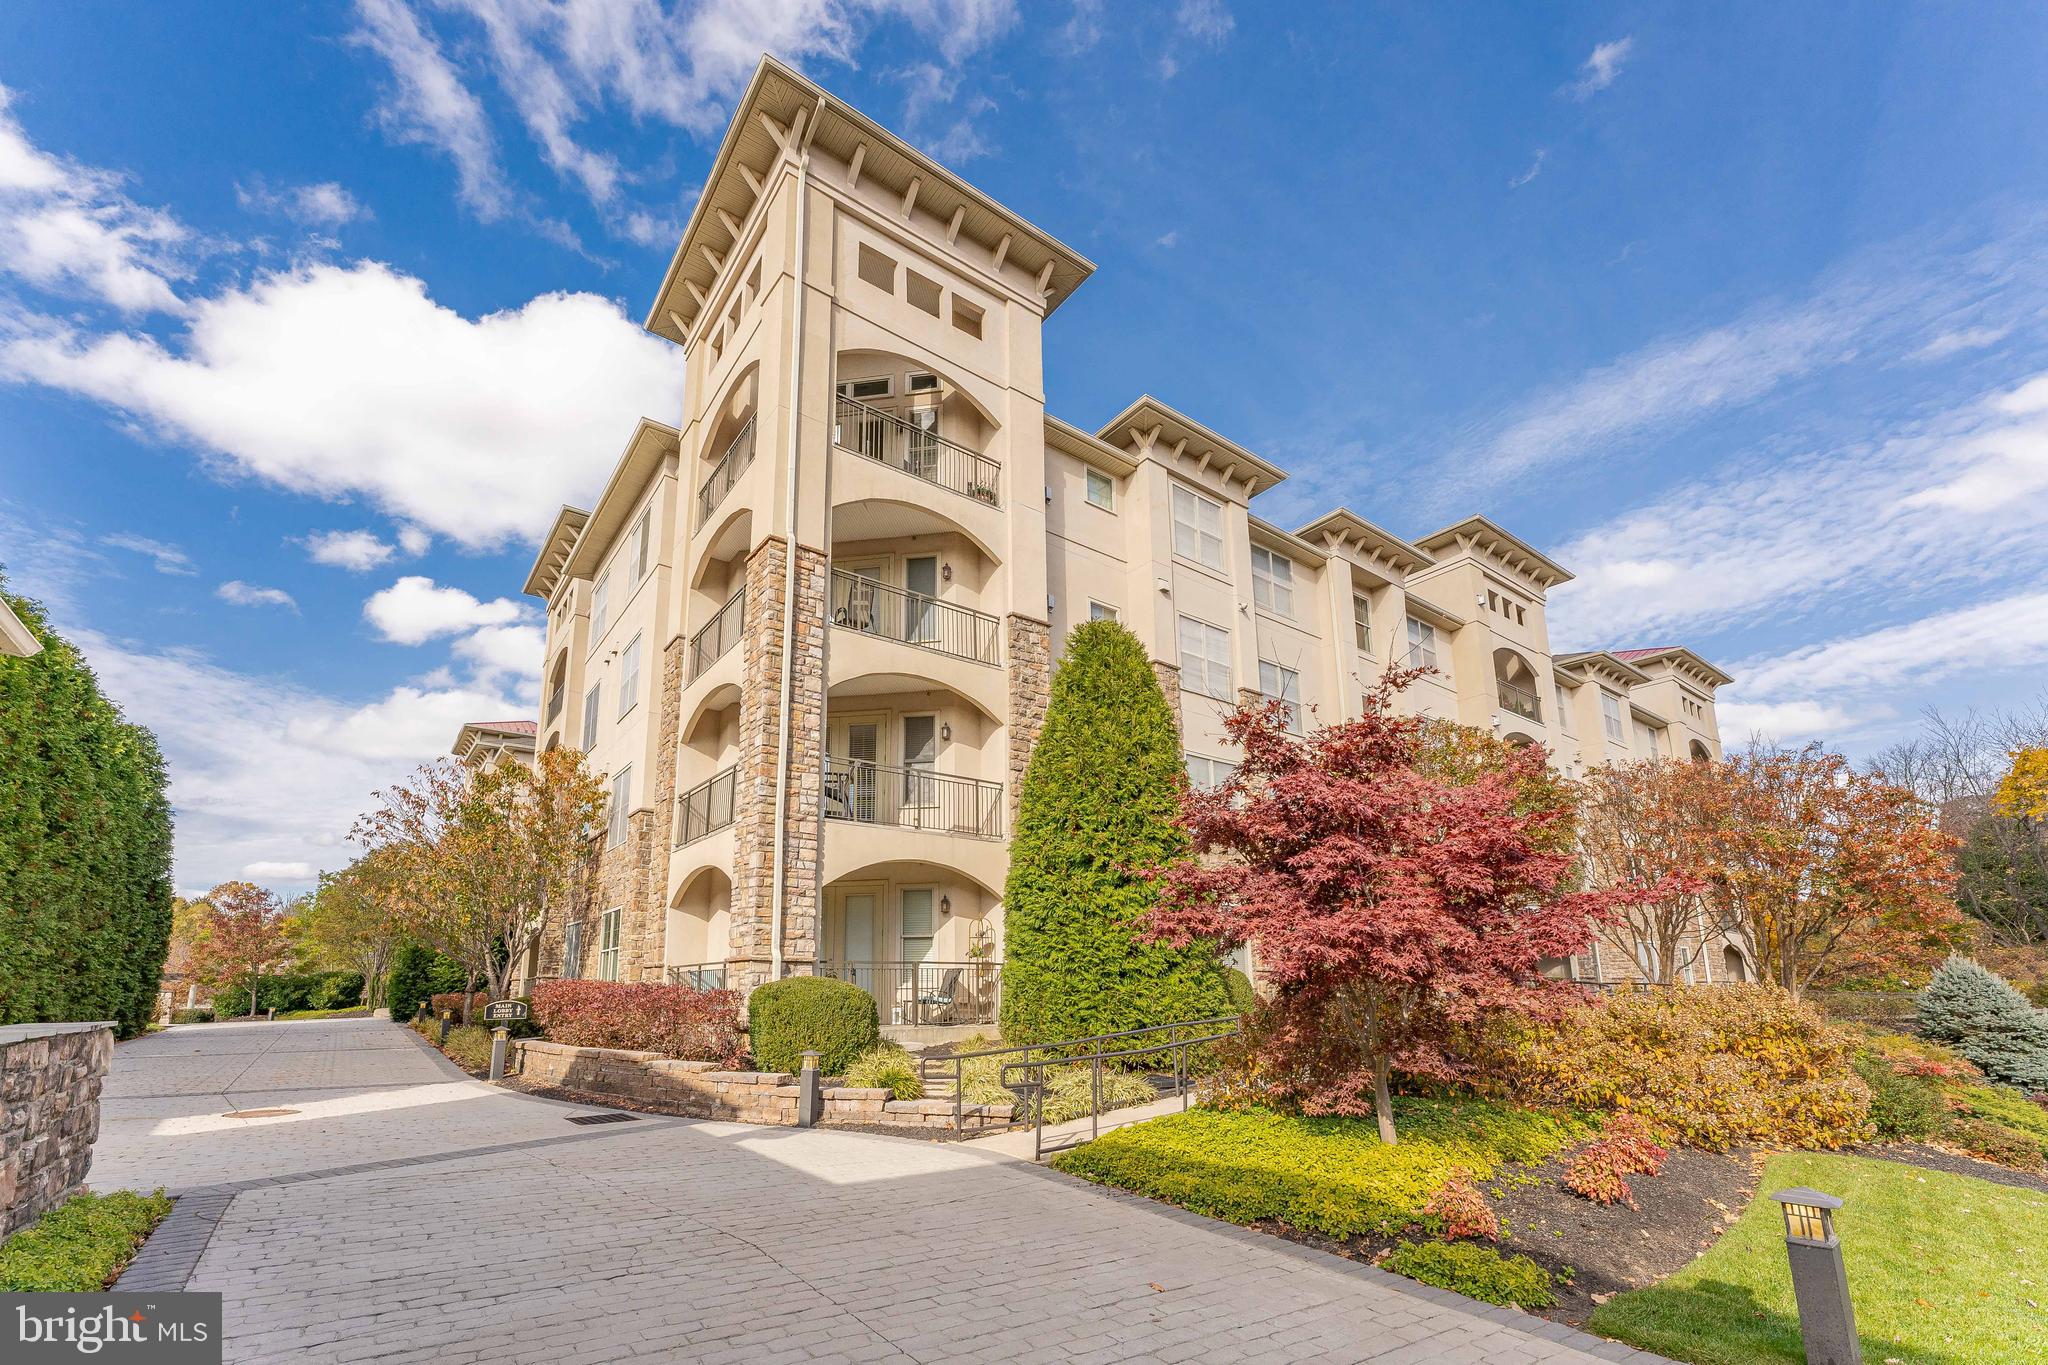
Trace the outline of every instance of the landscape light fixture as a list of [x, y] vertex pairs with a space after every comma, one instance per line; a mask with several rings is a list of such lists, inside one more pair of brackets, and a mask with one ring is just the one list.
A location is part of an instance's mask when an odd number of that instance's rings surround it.
[[1841, 1248], [1833, 1223], [1834, 1211], [1843, 1207], [1843, 1200], [1804, 1186], [1774, 1192], [1771, 1197], [1780, 1203], [1796, 1303], [1808, 1365], [1863, 1365]]

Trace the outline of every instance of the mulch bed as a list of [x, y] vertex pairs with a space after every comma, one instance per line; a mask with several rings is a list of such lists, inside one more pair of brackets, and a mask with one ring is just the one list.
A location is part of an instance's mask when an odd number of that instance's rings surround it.
[[1990, 1183], [2048, 1193], [2048, 1173], [2020, 1170], [1991, 1163], [1943, 1148], [1915, 1142], [1876, 1144], [1852, 1150], [1856, 1155], [1917, 1166], [1926, 1169], [1978, 1178]]

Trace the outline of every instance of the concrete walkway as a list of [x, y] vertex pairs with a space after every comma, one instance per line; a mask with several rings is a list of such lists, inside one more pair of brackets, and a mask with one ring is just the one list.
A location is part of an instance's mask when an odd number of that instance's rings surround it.
[[[647, 1356], [685, 1361], [1185, 1361], [1574, 1362], [1652, 1358], [1542, 1322], [967, 1147], [845, 1132], [772, 1129], [651, 1117], [585, 1127], [567, 1121], [593, 1111], [502, 1091], [462, 1078], [397, 1025], [370, 1021], [191, 1026], [117, 1048], [95, 1186], [168, 1184], [186, 1195], [120, 1287], [215, 1290], [225, 1295], [228, 1361], [502, 1361], [583, 1365]], [[224, 1113], [290, 1108], [295, 1114], [227, 1120]]]

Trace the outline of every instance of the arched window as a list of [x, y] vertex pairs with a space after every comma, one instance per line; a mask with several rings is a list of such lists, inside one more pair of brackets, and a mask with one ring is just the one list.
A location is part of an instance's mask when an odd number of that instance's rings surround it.
[[1723, 953], [1722, 974], [1724, 980], [1730, 982], [1744, 982], [1750, 979], [1747, 961], [1738, 949], [1731, 945], [1724, 947]]

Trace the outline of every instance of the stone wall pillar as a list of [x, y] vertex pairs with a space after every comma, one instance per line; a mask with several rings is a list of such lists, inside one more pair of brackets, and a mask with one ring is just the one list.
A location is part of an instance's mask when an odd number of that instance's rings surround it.
[[1014, 837], [1021, 791], [1031, 754], [1042, 731], [1048, 706], [1051, 671], [1051, 640], [1049, 623], [1013, 612], [1006, 621], [1008, 771], [1007, 814], [1009, 834]]
[[99, 1128], [101, 1086], [111, 1059], [114, 1029], [108, 1023], [62, 1023], [0, 1026], [0, 1241], [74, 1194], [84, 1182]]
[[1185, 738], [1180, 669], [1177, 665], [1154, 660], [1151, 666], [1165, 696], [1176, 730]]
[[781, 725], [790, 723], [790, 778], [784, 828], [784, 956], [794, 969], [808, 971], [819, 951], [819, 858], [823, 767], [824, 664], [827, 558], [821, 551], [797, 547], [797, 593], [790, 715], [781, 715], [781, 683], [787, 541], [773, 536], [751, 553], [744, 571], [747, 597], [742, 641], [739, 759], [736, 787], [728, 984], [743, 991], [770, 979], [773, 958], [774, 824]]

